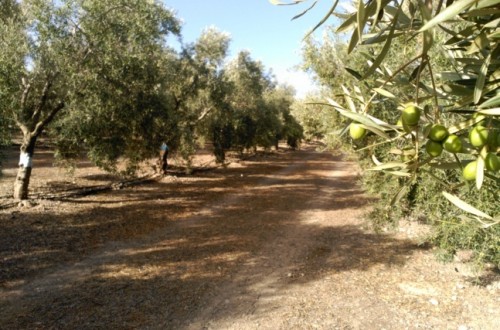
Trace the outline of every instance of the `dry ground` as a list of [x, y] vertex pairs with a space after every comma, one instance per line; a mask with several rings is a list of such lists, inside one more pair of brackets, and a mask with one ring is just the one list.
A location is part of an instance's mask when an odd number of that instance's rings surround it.
[[[0, 184], [0, 253], [0, 329], [104, 329], [127, 328], [166, 329], [500, 329], [500, 277], [493, 272], [473, 275], [468, 264], [457, 261], [446, 264], [437, 262], [432, 249], [418, 244], [419, 224], [407, 224], [397, 233], [376, 234], [363, 228], [362, 217], [371, 202], [356, 185], [357, 174], [355, 164], [316, 150], [310, 145], [297, 152], [282, 150], [271, 154], [261, 153], [241, 161], [233, 161], [228, 167], [199, 172], [189, 176], [173, 174], [135, 185], [83, 197], [62, 197], [50, 200], [40, 198], [51, 192], [84, 186], [101, 185], [117, 182], [118, 178], [102, 172], [83, 161], [72, 176], [53, 166], [49, 149], [41, 148], [35, 159], [32, 187], [33, 203], [22, 207], [14, 206], [8, 197], [15, 172], [15, 158], [8, 158]], [[196, 160], [205, 165], [210, 157], [202, 154]]]

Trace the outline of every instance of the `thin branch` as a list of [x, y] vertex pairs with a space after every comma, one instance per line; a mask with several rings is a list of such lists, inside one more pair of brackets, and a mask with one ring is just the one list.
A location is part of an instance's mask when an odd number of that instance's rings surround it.
[[[406, 63], [395, 71], [380, 87], [381, 88], [385, 87], [385, 85], [393, 80], [397, 75], [398, 74], [404, 70], [411, 64], [423, 56], [423, 54], [420, 54]], [[368, 109], [369, 106], [373, 100], [373, 99], [379, 94], [375, 92], [368, 101], [365, 106], [362, 113], [366, 113]]]
[[180, 110], [180, 108], [182, 101], [181, 103], [181, 98], [179, 98], [174, 94], [176, 93], [173, 93], [173, 97], [175, 105], [174, 108], [176, 111]]
[[37, 123], [35, 128], [32, 133], [34, 136], [38, 136], [43, 130], [47, 124], [51, 122], [57, 113], [62, 110], [65, 107], [65, 103], [61, 101], [49, 114], [45, 119]]
[[422, 57], [422, 61], [420, 66], [419, 67], [417, 74], [416, 88], [415, 103], [418, 103], [419, 97], [419, 90], [420, 78], [424, 65], [425, 62], [427, 61], [426, 54], [422, 53], [424, 54], [419, 55]]
[[440, 184], [447, 188], [450, 186], [430, 171], [426, 169], [422, 168], [421, 170], [424, 172], [425, 172], [431, 176]]
[[358, 152], [375, 147], [381, 145], [393, 142], [399, 139], [404, 137], [410, 133], [406, 133], [404, 134], [400, 134], [388, 140], [386, 140], [363, 147], [359, 149], [356, 149], [356, 152]]
[[21, 97], [21, 105], [20, 103], [21, 108], [24, 108], [26, 104], [27, 99], [31, 89], [31, 83], [25, 84], [24, 79], [23, 80], [24, 90]]
[[20, 121], [18, 116], [16, 112], [14, 111], [12, 111], [12, 113], [14, 121], [16, 124], [21, 130], [24, 136], [26, 136], [28, 133], [29, 135], [29, 130], [27, 126], [25, 125]]
[[[22, 81], [24, 88], [24, 90], [21, 97], [20, 104], [20, 108], [23, 109], [26, 107], [27, 100], [31, 89], [31, 84], [25, 82], [24, 78], [23, 77]], [[26, 125], [21, 122], [17, 113], [14, 109], [12, 112], [13, 118], [16, 124], [21, 130], [23, 134], [24, 135], [30, 134], [29, 133], [29, 129]]]
[[[79, 64], [80, 68], [85, 62], [87, 58], [92, 52], [93, 43], [90, 37], [84, 29], [74, 21], [70, 18], [70, 20], [74, 27], [76, 29], [84, 36], [87, 42], [88, 43], [86, 48], [84, 49], [83, 54], [84, 54]], [[76, 32], [72, 32], [73, 36]]]
[[463, 167], [461, 162], [459, 158], [456, 153], [453, 153], [453, 157], [454, 156], [457, 163], [460, 167], [460, 169], [464, 170], [463, 169]]
[[107, 16], [107, 15], [113, 11], [118, 9], [125, 8], [129, 9], [131, 11], [134, 9], [130, 6], [125, 4], [122, 5], [117, 5], [110, 8], [106, 11], [100, 15], [99, 20], [103, 20], [103, 18]]
[[80, 63], [80, 67], [84, 64], [87, 59], [88, 56], [92, 53], [92, 49], [89, 44], [89, 46], [85, 49], [84, 55]]
[[40, 98], [40, 102], [36, 106], [31, 118], [33, 124], [37, 123], [39, 120], [41, 112], [43, 109], [46, 103], [50, 89], [52, 84], [49, 78], [47, 80], [42, 91], [42, 94]]
[[439, 110], [438, 104], [438, 100], [437, 95], [435, 82], [433, 72], [430, 61], [428, 59], [428, 55], [426, 55], [427, 60], [427, 64], [429, 71], [431, 79], [431, 83], [432, 83], [434, 99], [436, 110], [435, 115], [436, 119], [439, 119], [439, 113], [438, 108]]
[[398, 74], [405, 69], [411, 64], [423, 56], [423, 54], [420, 54], [412, 59], [408, 62], [396, 70], [380, 88], [382, 88], [389, 82], [393, 80], [396, 76]]

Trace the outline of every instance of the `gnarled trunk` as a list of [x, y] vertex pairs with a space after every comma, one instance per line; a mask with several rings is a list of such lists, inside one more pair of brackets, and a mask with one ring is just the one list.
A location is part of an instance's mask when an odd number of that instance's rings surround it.
[[19, 167], [18, 171], [14, 185], [14, 192], [13, 197], [17, 200], [23, 200], [28, 198], [28, 190], [30, 178], [32, 170], [32, 159], [34, 152], [37, 136], [32, 136], [30, 135], [25, 137], [21, 146], [20, 150], [20, 154]]

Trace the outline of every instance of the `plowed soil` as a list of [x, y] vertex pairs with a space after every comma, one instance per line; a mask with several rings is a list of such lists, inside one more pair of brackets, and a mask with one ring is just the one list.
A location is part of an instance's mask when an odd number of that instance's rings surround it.
[[[417, 223], [403, 223], [400, 231], [377, 234], [365, 228], [363, 217], [372, 202], [357, 185], [358, 169], [353, 163], [307, 145], [298, 151], [283, 149], [269, 153], [260, 152], [242, 160], [232, 159], [230, 166], [213, 168], [184, 175], [174, 160], [168, 175], [130, 184], [120, 184], [119, 178], [100, 171], [87, 162], [81, 162], [72, 175], [52, 165], [52, 155], [49, 148], [41, 148], [35, 159], [30, 202], [18, 205], [9, 198], [16, 167], [15, 157], [7, 158], [0, 184], [0, 329], [408, 329], [500, 329], [500, 276], [492, 269], [475, 274], [465, 259], [440, 264], [432, 247], [419, 244], [420, 236], [428, 229]], [[99, 193], [79, 196], [64, 193], [86, 186], [107, 186], [113, 187]], [[199, 154], [195, 160], [198, 165], [212, 164], [208, 154]], [[143, 175], [152, 170], [146, 166]]]

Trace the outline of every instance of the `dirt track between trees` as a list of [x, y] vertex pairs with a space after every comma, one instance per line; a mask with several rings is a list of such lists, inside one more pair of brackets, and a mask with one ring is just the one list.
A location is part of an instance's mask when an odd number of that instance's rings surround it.
[[[500, 276], [491, 271], [474, 277], [468, 264], [459, 261], [443, 264], [437, 261], [432, 249], [418, 244], [419, 224], [406, 224], [396, 233], [376, 234], [364, 228], [362, 218], [371, 202], [356, 184], [358, 174], [355, 164], [316, 150], [309, 144], [299, 151], [282, 150], [274, 153], [262, 153], [226, 167], [197, 173], [191, 176], [171, 175], [143, 184], [84, 197], [34, 201], [31, 206], [8, 208], [0, 211], [0, 329], [106, 329], [129, 328], [156, 329], [500, 329]], [[66, 176], [41, 156], [33, 172], [33, 186], [36, 191], [111, 181], [115, 179], [86, 164], [77, 170], [74, 177]], [[14, 171], [11, 160], [7, 164], [0, 182], [5, 203]], [[199, 161], [205, 162], [209, 156], [203, 155]]]

